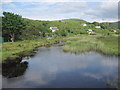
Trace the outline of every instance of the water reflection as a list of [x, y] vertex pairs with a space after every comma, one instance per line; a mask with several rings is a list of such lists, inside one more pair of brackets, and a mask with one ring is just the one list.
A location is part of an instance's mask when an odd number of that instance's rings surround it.
[[29, 59], [29, 69], [24, 74], [22, 78], [21, 77], [13, 78], [9, 79], [3, 78], [3, 87], [8, 88], [6, 87], [11, 88], [15, 87], [20, 88], [22, 87], [27, 88], [103, 88], [107, 87], [105, 83], [107, 79], [108, 80], [112, 80], [113, 78], [117, 78], [118, 72], [118, 61], [117, 57], [109, 57], [103, 56], [98, 53], [94, 52], [90, 52], [83, 54], [76, 55], [72, 53], [67, 53], [63, 52], [62, 47], [42, 47], [38, 49], [38, 51], [35, 56]]
[[16, 64], [11, 63], [7, 62], [5, 62], [2, 66], [2, 75], [7, 78], [11, 78], [16, 77], [23, 75], [24, 75], [25, 72], [28, 67], [28, 62], [26, 61], [22, 61]]

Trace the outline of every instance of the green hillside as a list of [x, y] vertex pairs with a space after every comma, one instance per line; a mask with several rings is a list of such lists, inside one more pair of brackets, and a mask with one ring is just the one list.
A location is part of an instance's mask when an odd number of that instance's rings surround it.
[[119, 22], [113, 22], [115, 23], [110, 23], [111, 28], [118, 28], [118, 26]]
[[80, 19], [64, 19], [65, 22], [77, 22], [84, 23], [88, 23], [84, 20]]
[[[74, 35], [88, 35], [87, 29], [92, 29], [94, 33], [93, 35], [98, 35], [96, 34], [100, 35], [98, 34], [104, 35], [114, 34], [116, 33], [110, 31], [114, 29], [118, 32], [119, 28], [118, 30], [117, 25], [119, 23], [115, 22], [117, 23], [100, 23], [96, 22], [90, 23], [84, 20], [80, 19], [66, 19], [62, 20], [65, 22], [60, 22], [59, 20], [53, 21], [49, 21], [33, 20], [25, 18], [23, 18], [20, 16], [13, 13], [9, 13], [9, 12], [7, 13], [12, 15], [12, 17], [11, 18], [6, 16], [2, 17], [3, 18], [3, 22], [2, 29], [3, 33], [2, 37], [3, 36], [5, 40], [3, 41], [8, 41], [8, 36], [14, 32], [16, 33], [15, 36], [15, 41], [22, 40], [29, 40], [33, 39], [42, 38], [50, 36], [51, 37], [52, 35], [53, 39], [55, 37], [76, 36]], [[50, 27], [56, 27], [60, 30], [57, 30], [53, 33], [51, 29], [50, 31]], [[18, 20], [14, 19], [14, 15], [15, 16], [19, 17], [20, 20], [16, 21]], [[95, 28], [95, 26], [101, 26], [101, 28]], [[83, 26], [82, 24], [87, 24], [87, 26]], [[24, 29], [23, 27], [21, 27], [23, 22]], [[11, 22], [16, 22], [12, 24]], [[21, 25], [19, 25], [20, 23]]]

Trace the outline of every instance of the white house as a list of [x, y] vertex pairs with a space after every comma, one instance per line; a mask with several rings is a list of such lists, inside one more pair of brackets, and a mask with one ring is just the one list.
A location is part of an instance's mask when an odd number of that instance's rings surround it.
[[94, 33], [93, 32], [93, 30], [91, 29], [89, 29], [87, 30], [88, 34]]
[[51, 27], [49, 28], [53, 31], [51, 32], [55, 32], [56, 30], [60, 30], [56, 27]]
[[100, 26], [96, 26], [94, 27], [100, 29], [102, 27]]
[[83, 26], [87, 26], [87, 24], [80, 24]]
[[59, 22], [61, 22], [65, 23], [65, 21], [63, 20], [59, 20]]
[[47, 36], [47, 39], [52, 39], [52, 36]]
[[112, 30], [111, 32], [118, 32], [116, 30]]

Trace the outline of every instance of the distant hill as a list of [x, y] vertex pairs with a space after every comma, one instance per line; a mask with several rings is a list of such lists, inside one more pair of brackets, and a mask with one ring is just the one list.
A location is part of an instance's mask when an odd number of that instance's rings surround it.
[[87, 21], [80, 19], [64, 19], [65, 22], [78, 22], [83, 23], [87, 23]]
[[118, 28], [119, 25], [118, 25], [120, 22], [112, 22], [114, 23], [109, 23], [110, 26], [114, 28]]

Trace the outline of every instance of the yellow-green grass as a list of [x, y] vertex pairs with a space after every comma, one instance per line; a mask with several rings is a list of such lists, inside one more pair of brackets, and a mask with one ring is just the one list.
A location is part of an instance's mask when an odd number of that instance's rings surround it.
[[116, 55], [120, 55], [120, 51], [118, 49], [118, 37], [116, 36], [109, 36], [105, 37], [94, 35], [95, 36], [89, 35], [88, 36], [84, 36], [68, 37], [64, 38], [64, 41], [61, 37], [61, 39], [58, 38], [54, 39], [47, 40], [49, 39], [42, 39], [32, 40], [28, 40], [16, 42], [8, 42], [1, 44], [0, 45], [0, 46], [2, 50], [2, 52], [0, 52], [0, 54], [2, 57], [2, 59], [0, 61], [6, 60], [9, 56], [13, 56], [14, 54], [14, 57], [18, 57], [16, 56], [15, 55], [22, 52], [24, 52], [26, 56], [27, 55], [25, 51], [31, 51], [35, 49], [36, 47], [48, 45], [58, 42], [62, 41], [66, 42], [66, 44], [63, 49], [64, 51], [68, 51], [78, 53], [91, 51], [95, 51], [102, 52], [104, 54]]
[[16, 42], [8, 42], [1, 44], [2, 48], [2, 52], [0, 54], [2, 53], [2, 60], [0, 61], [6, 60], [9, 56], [14, 55], [21, 52], [25, 51], [29, 51], [33, 50], [37, 47], [42, 46], [49, 45], [60, 41], [60, 39], [49, 39], [51, 40], [45, 39], [39, 39], [35, 40], [28, 40]]
[[109, 36], [105, 37], [99, 36], [81, 36], [77, 37], [66, 38], [65, 42], [66, 40], [67, 44], [64, 46], [63, 50], [67, 52], [69, 51], [71, 52], [78, 53], [82, 53], [90, 51], [95, 51], [100, 52], [104, 54], [115, 55], [120, 55], [120, 51], [118, 49], [118, 37], [116, 36]]

